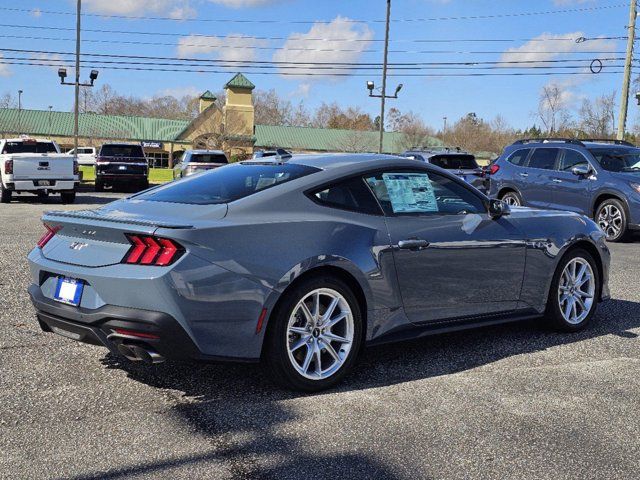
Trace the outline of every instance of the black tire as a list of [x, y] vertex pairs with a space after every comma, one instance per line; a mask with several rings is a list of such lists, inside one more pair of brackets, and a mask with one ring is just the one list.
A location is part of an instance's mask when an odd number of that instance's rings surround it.
[[511, 190], [504, 192], [499, 199], [511, 206], [523, 206], [524, 204], [523, 200], [521, 196], [518, 192]]
[[104, 190], [104, 182], [101, 180], [96, 179], [95, 182], [95, 191], [98, 192], [103, 192]]
[[[628, 221], [625, 207], [621, 201], [615, 198], [611, 198], [603, 201], [596, 209], [594, 220], [605, 233], [607, 242], [619, 242], [624, 240], [628, 234]], [[619, 216], [614, 217], [610, 214], [615, 211]]]
[[[576, 332], [585, 328], [592, 319], [596, 311], [601, 290], [601, 283], [600, 274], [593, 256], [588, 251], [577, 248], [566, 253], [557, 266], [550, 288], [545, 316], [549, 323], [554, 329], [566, 332]], [[594, 279], [593, 296], [587, 315], [578, 322], [574, 323], [567, 320], [563, 314], [561, 307], [560, 284], [563, 273], [568, 264], [576, 259], [588, 262]]]
[[0, 181], [0, 203], [10, 203], [12, 198], [12, 191], [4, 188]]
[[74, 191], [64, 191], [66, 192], [61, 192], [61, 200], [63, 204], [71, 204], [75, 202], [76, 196], [76, 192]]
[[[349, 287], [341, 280], [332, 276], [323, 275], [307, 278], [288, 290], [271, 317], [265, 339], [263, 360], [273, 379], [285, 388], [310, 392], [320, 391], [331, 387], [338, 383], [352, 368], [360, 349], [362, 341], [362, 314], [357, 299]], [[293, 365], [289, 355], [289, 320], [299, 302], [309, 294], [318, 289], [328, 289], [339, 293], [346, 301], [350, 310], [353, 321], [353, 337], [348, 351], [342, 361], [342, 365], [328, 377], [319, 379], [310, 379], [301, 374]], [[322, 346], [321, 341], [316, 335], [314, 327], [309, 334], [309, 338], [314, 337], [318, 345]], [[330, 361], [332, 357], [328, 356], [328, 351], [322, 348], [321, 356], [325, 354]], [[303, 345], [307, 354], [312, 347]], [[315, 356], [313, 361], [315, 365]]]
[[140, 191], [145, 190], [149, 188], [149, 183], [148, 179], [144, 179], [146, 180], [142, 180], [139, 185], [139, 189]]

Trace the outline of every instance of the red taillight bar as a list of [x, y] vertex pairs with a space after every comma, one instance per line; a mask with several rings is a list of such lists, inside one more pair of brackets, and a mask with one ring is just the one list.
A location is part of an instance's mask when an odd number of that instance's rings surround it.
[[131, 234], [126, 236], [132, 245], [123, 260], [124, 263], [131, 264], [162, 266], [166, 266], [171, 264], [177, 260], [184, 252], [184, 248], [174, 241], [169, 239], [146, 235], [139, 235]]
[[5, 169], [5, 174], [9, 175], [13, 174], [13, 160], [6, 160], [4, 165]]
[[142, 338], [149, 339], [157, 339], [161, 338], [158, 335], [149, 333], [136, 331], [125, 329], [119, 328], [115, 328], [113, 331], [117, 334], [126, 336]]
[[62, 226], [56, 226], [52, 227], [46, 224], [43, 224], [47, 230], [40, 239], [37, 243], [37, 247], [41, 249], [54, 237], [57, 232], [61, 230]]

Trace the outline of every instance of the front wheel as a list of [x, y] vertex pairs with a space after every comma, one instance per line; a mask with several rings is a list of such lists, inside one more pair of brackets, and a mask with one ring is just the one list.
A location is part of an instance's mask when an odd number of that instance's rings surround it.
[[606, 240], [610, 242], [618, 242], [624, 239], [627, 232], [627, 218], [626, 211], [623, 205], [619, 200], [611, 198], [604, 201], [598, 206], [595, 217], [596, 222], [606, 235]]
[[282, 302], [275, 312], [265, 342], [265, 361], [274, 379], [285, 387], [309, 392], [322, 390], [331, 387], [341, 380], [353, 366], [362, 341], [362, 316], [358, 302], [350, 288], [338, 278], [324, 276], [305, 280], [286, 293]]
[[12, 191], [7, 189], [3, 187], [0, 181], [0, 203], [10, 203], [12, 198]]
[[556, 270], [550, 289], [547, 307], [547, 317], [554, 327], [559, 330], [571, 332], [582, 330], [588, 324], [595, 313], [600, 289], [600, 280], [599, 273], [594, 259], [590, 253], [580, 248], [567, 253], [560, 262]]

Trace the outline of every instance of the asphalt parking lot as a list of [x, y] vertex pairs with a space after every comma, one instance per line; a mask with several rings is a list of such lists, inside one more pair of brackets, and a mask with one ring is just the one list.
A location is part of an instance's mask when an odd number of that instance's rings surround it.
[[573, 335], [549, 332], [536, 321], [445, 335], [365, 351], [354, 373], [337, 389], [314, 396], [282, 391], [270, 383], [258, 365], [195, 365], [167, 363], [154, 367], [125, 363], [102, 348], [84, 345], [39, 330], [25, 289], [30, 282], [25, 256], [41, 235], [40, 215], [44, 210], [96, 206], [119, 196], [115, 194], [81, 193], [75, 205], [62, 207], [53, 199], [44, 205], [33, 199], [0, 206], [0, 478], [221, 478], [473, 478], [518, 479], [637, 478], [640, 455], [640, 241], [614, 245], [611, 285], [613, 300], [601, 305], [595, 321], [585, 332]]

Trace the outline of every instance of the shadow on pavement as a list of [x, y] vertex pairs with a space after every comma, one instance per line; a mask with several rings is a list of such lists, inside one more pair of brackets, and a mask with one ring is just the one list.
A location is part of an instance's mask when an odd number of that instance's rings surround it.
[[[296, 423], [297, 414], [286, 408], [286, 400], [306, 396], [301, 393], [282, 390], [272, 384], [260, 366], [241, 364], [205, 364], [167, 363], [152, 367], [132, 363], [109, 354], [102, 361], [107, 367], [125, 370], [131, 379], [159, 388], [176, 390], [184, 395], [184, 401], [172, 408], [176, 418], [220, 446], [208, 454], [127, 467], [104, 474], [76, 478], [122, 478], [138, 474], [158, 473], [176, 467], [210, 461], [225, 461], [239, 478], [297, 478], [306, 476], [326, 478], [340, 475], [349, 478], [394, 478], [393, 474], [373, 457], [352, 454], [323, 457], [284, 433]], [[495, 362], [508, 357], [530, 353], [606, 335], [613, 335], [630, 339], [639, 336], [629, 330], [640, 328], [640, 303], [612, 299], [601, 305], [593, 323], [583, 332], [572, 334], [559, 333], [547, 330], [539, 321], [530, 321], [434, 336], [406, 342], [375, 347], [365, 350], [353, 373], [336, 389], [313, 396], [340, 395], [355, 390], [367, 389], [460, 372]], [[273, 467], [259, 466], [256, 459], [266, 457], [279, 458], [278, 462], [263, 462]]]

